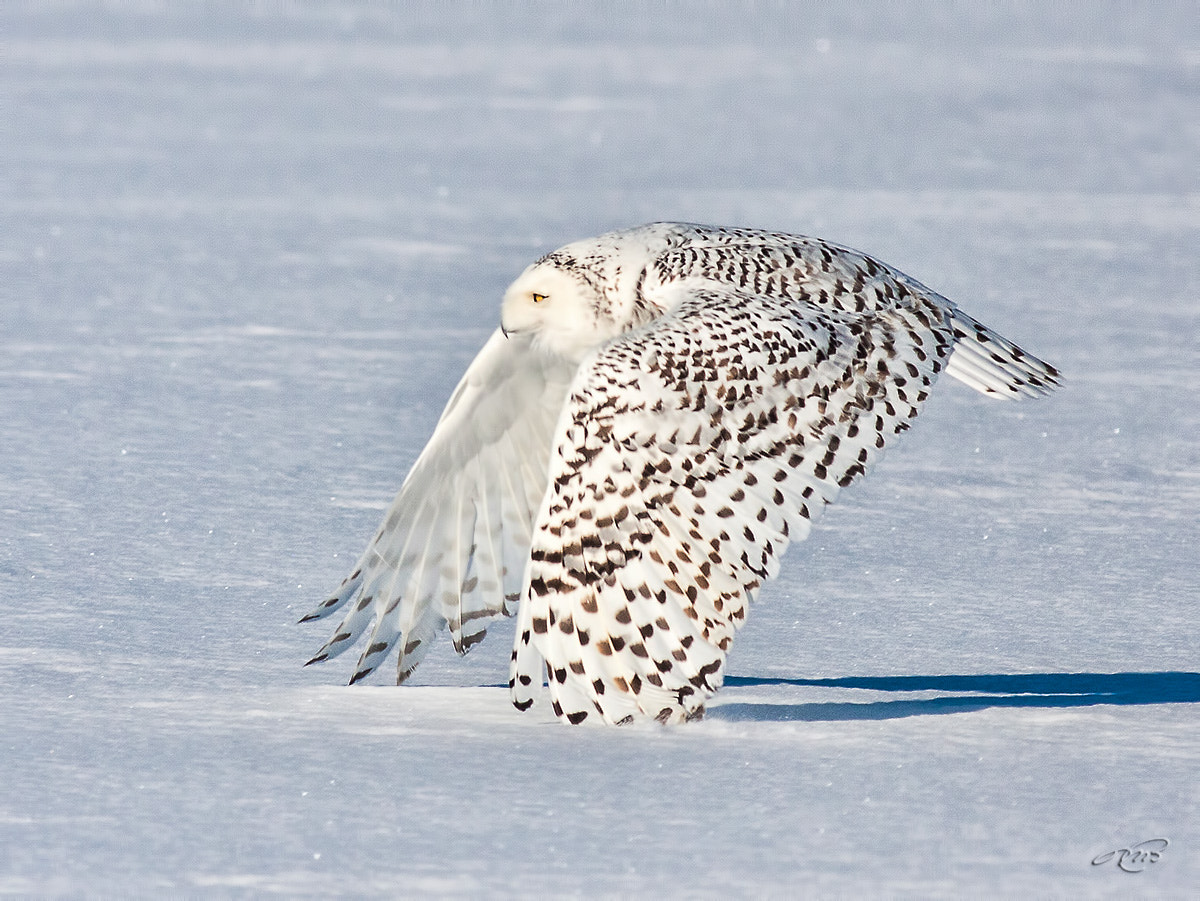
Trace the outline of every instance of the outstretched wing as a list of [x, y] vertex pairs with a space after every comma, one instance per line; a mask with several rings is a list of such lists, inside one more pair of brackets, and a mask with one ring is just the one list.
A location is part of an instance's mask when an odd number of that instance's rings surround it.
[[722, 683], [725, 656], [758, 587], [775, 574], [788, 543], [806, 538], [811, 523], [840, 490], [860, 476], [895, 434], [907, 428], [951, 354], [954, 338], [953, 309], [944, 299], [908, 292], [899, 302], [881, 297], [876, 310], [848, 311], [694, 280], [663, 289], [682, 293], [674, 312], [603, 347], [581, 365], [556, 437], [548, 490], [536, 523], [510, 681], [515, 705], [529, 706], [545, 660], [555, 713], [573, 723], [597, 713], [610, 723], [648, 716], [665, 721], [694, 717]]
[[545, 493], [551, 440], [575, 366], [540, 354], [522, 337], [507, 339], [497, 330], [472, 362], [451, 398], [431, 438], [401, 488], [369, 546], [336, 593], [301, 621], [317, 620], [351, 604], [334, 634], [309, 663], [321, 661], [342, 653], [371, 628], [370, 638], [359, 660], [351, 683], [366, 677], [398, 643], [397, 682], [402, 682], [421, 661], [434, 634], [448, 623], [455, 648], [462, 654], [484, 637], [487, 619], [511, 612], [508, 605], [519, 597], [534, 515]]
[[912, 294], [935, 302], [952, 316], [955, 348], [946, 372], [982, 393], [995, 397], [1019, 398], [1046, 395], [1060, 383], [1056, 368], [1033, 356], [956, 308], [952, 303], [908, 275], [858, 251], [816, 238], [746, 229], [677, 225], [670, 227], [684, 238], [656, 258], [655, 270], [666, 281], [681, 274], [765, 297], [787, 298], [822, 309], [874, 313], [884, 309], [910, 307]]

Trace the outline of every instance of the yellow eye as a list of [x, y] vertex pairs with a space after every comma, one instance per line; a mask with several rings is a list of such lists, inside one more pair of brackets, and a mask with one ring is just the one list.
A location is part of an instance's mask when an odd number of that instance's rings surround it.
[[534, 303], [540, 303], [546, 299], [547, 295], [542, 294], [538, 293], [533, 293], [532, 298]]

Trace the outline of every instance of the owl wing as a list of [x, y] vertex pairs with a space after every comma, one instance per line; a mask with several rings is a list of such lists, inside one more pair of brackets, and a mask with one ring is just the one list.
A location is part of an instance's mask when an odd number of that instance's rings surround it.
[[957, 309], [951, 302], [906, 274], [857, 250], [811, 237], [743, 229], [677, 224], [671, 229], [682, 237], [673, 247], [658, 256], [657, 265], [669, 279], [674, 271], [701, 272], [706, 280], [763, 296], [785, 297], [822, 309], [873, 313], [886, 309], [912, 307], [910, 295], [922, 297], [951, 312], [955, 349], [945, 372], [987, 396], [1014, 399], [1046, 395], [1061, 383], [1058, 371]]
[[436, 631], [448, 624], [455, 647], [462, 654], [484, 637], [487, 619], [510, 612], [508, 605], [519, 597], [534, 517], [546, 488], [550, 442], [575, 366], [537, 353], [523, 337], [506, 338], [497, 330], [467, 370], [448, 403], [431, 438], [408, 475], [368, 547], [336, 592], [301, 621], [320, 619], [350, 604], [332, 637], [309, 662], [314, 663], [341, 654], [371, 628], [370, 638], [356, 666], [352, 684], [370, 674], [399, 642], [397, 681], [402, 682], [422, 660]]
[[943, 299], [910, 293], [900, 302], [865, 312], [844, 311], [702, 282], [689, 282], [665, 290], [682, 292], [674, 312], [601, 348], [580, 366], [555, 437], [546, 496], [537, 517], [511, 668], [510, 688], [516, 707], [529, 707], [545, 661], [554, 712], [574, 724], [596, 714], [612, 724], [650, 716], [666, 722], [695, 716], [721, 684], [726, 653], [760, 584], [775, 575], [786, 546], [807, 536], [811, 523], [844, 487], [863, 474], [893, 436], [910, 426], [954, 344], [953, 308]]

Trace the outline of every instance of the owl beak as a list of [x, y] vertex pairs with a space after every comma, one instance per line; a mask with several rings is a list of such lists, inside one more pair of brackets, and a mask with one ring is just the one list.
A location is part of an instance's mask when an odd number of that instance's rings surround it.
[[514, 310], [512, 301], [507, 295], [499, 310], [500, 330], [506, 339], [511, 339], [524, 333], [528, 323], [523, 327], [519, 308]]
[[511, 339], [513, 336], [521, 333], [521, 329], [517, 328], [509, 328], [505, 323], [503, 314], [502, 312], [500, 319], [500, 330], [506, 339]]

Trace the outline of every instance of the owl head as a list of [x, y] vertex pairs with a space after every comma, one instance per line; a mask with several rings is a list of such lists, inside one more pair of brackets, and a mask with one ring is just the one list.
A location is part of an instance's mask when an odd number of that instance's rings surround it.
[[565, 268], [549, 256], [528, 267], [506, 291], [501, 309], [501, 327], [508, 336], [525, 335], [538, 349], [578, 362], [591, 350], [619, 333], [603, 292], [576, 269]]
[[670, 236], [678, 226], [654, 224], [636, 229], [615, 232], [567, 245], [534, 262], [508, 288], [501, 307], [501, 326], [508, 335], [528, 335], [536, 347], [577, 362], [594, 349], [645, 320], [645, 300], [641, 291], [647, 270], [658, 253], [668, 245]]

